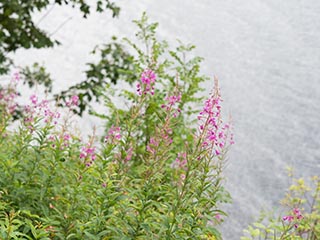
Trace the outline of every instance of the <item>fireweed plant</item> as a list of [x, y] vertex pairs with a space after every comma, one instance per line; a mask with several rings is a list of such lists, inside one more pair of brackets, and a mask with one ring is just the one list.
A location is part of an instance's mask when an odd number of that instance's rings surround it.
[[[202, 90], [199, 85], [208, 78], [200, 75], [200, 64], [202, 59], [198, 57], [188, 57], [194, 46], [179, 45], [175, 50], [170, 50], [166, 42], [158, 42], [155, 36], [157, 23], [149, 24], [144, 13], [142, 19], [135, 21], [139, 30], [137, 35], [139, 42], [125, 41], [136, 53], [132, 63], [134, 72], [126, 72], [127, 79], [122, 79], [131, 86], [122, 89], [110, 84], [106, 89], [99, 89], [105, 98], [106, 113], [91, 112], [105, 121], [106, 130], [104, 136], [96, 134], [84, 140], [76, 133], [72, 120], [74, 112], [83, 96], [71, 94], [65, 105], [66, 110], [56, 107], [59, 103], [48, 101], [34, 94], [29, 97], [29, 101], [25, 106], [19, 126], [15, 131], [11, 127], [16, 102], [19, 74], [15, 74], [8, 86], [1, 85], [0, 92], [0, 239], [212, 239], [222, 239], [218, 227], [226, 215], [219, 203], [230, 202], [230, 197], [223, 187], [223, 169], [228, 149], [234, 142], [231, 124], [222, 117], [222, 99], [216, 78], [212, 94], [206, 99], [199, 97]], [[302, 200], [289, 199], [293, 204], [288, 213], [283, 214], [279, 220], [283, 225], [275, 224], [262, 229], [250, 228], [248, 233], [255, 237], [270, 239], [263, 232], [286, 239], [290, 236], [308, 236], [310, 240], [319, 236], [319, 185], [318, 183], [311, 214], [306, 213]], [[307, 190], [299, 180], [293, 191]], [[121, 109], [118, 105], [119, 101], [125, 104]]]
[[320, 233], [320, 181], [319, 176], [315, 176], [307, 180], [300, 178], [298, 179], [294, 177], [292, 168], [288, 168], [289, 175], [292, 183], [286, 192], [285, 197], [280, 202], [282, 206], [277, 208], [272, 212], [266, 211], [262, 212], [260, 218], [254, 223], [244, 230], [244, 235], [240, 240], [259, 239], [281, 240], [288, 239], [303, 240], [301, 239], [315, 240], [319, 239]]
[[[24, 238], [29, 239], [195, 239], [221, 238], [216, 226], [221, 222], [221, 216], [226, 214], [219, 208], [219, 203], [228, 198], [221, 185], [224, 154], [228, 145], [232, 143], [229, 125], [223, 122], [221, 114], [221, 100], [217, 82], [214, 91], [199, 114], [199, 129], [191, 133], [192, 141], [185, 140], [184, 145], [178, 148], [175, 145], [176, 139], [175, 128], [182, 119], [181, 110], [178, 106], [182, 95], [178, 90], [164, 98], [164, 102], [157, 107], [159, 121], [148, 123], [154, 126], [147, 139], [139, 129], [145, 123], [146, 105], [158, 92], [153, 85], [158, 79], [153, 69], [147, 69], [142, 72], [140, 82], [136, 93], [137, 101], [129, 109], [130, 117], [123, 123], [120, 117], [108, 131], [101, 146], [97, 149], [95, 139], [91, 138], [85, 143], [73, 135], [68, 123], [54, 106], [34, 95], [30, 96], [30, 103], [25, 106], [25, 115], [18, 130], [8, 131], [5, 124], [10, 114], [1, 114], [1, 147], [0, 158], [1, 176], [0, 180], [1, 192], [0, 198], [1, 206], [0, 235], [2, 239]], [[66, 106], [71, 109], [66, 117], [78, 103], [78, 98], [74, 95]], [[12, 104], [1, 104], [2, 112], [9, 113]]]
[[[140, 50], [136, 44], [126, 40], [137, 52], [135, 64], [136, 74], [140, 76], [129, 90], [118, 89], [110, 85], [108, 89], [104, 89], [108, 114], [95, 113], [106, 120], [106, 132], [101, 141], [94, 135], [85, 140], [76, 135], [72, 125], [73, 110], [79, 103], [80, 96], [73, 96], [67, 101], [64, 112], [53, 102], [45, 100], [35, 94], [31, 95], [24, 109], [23, 116], [17, 129], [8, 128], [12, 120], [11, 112], [15, 102], [16, 83], [1, 87], [0, 146], [0, 239], [221, 239], [218, 226], [226, 215], [220, 207], [220, 203], [229, 201], [230, 197], [222, 185], [222, 173], [228, 146], [233, 143], [231, 128], [222, 118], [220, 93], [217, 80], [213, 92], [199, 111], [195, 108], [202, 99], [197, 96], [199, 84], [207, 78], [199, 75], [200, 58], [187, 59], [186, 54], [193, 46], [179, 46], [176, 51], [169, 51], [165, 42], [158, 43], [155, 38], [155, 30], [158, 24], [148, 24], [145, 14], [142, 19], [136, 22], [140, 30], [137, 36], [145, 45], [145, 51]], [[112, 91], [125, 101], [126, 108], [118, 108], [111, 99]]]

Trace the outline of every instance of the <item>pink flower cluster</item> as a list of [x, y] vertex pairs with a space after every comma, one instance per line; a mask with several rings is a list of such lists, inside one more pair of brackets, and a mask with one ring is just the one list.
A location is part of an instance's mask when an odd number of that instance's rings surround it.
[[219, 93], [219, 90], [216, 85], [215, 93], [211, 97], [205, 101], [203, 110], [199, 113], [198, 119], [200, 122], [200, 132], [204, 138], [202, 144], [203, 147], [212, 147], [216, 155], [220, 155], [224, 147], [228, 144], [228, 139], [230, 144], [234, 144], [233, 137], [233, 133], [230, 133], [230, 125], [226, 123], [223, 123], [221, 113], [221, 104], [222, 100]]
[[17, 106], [17, 104], [15, 101], [16, 97], [18, 96], [17, 92], [13, 89], [7, 88], [9, 89], [0, 89], [0, 106], [4, 106], [10, 114], [14, 112]]
[[69, 146], [71, 139], [71, 135], [68, 133], [63, 133], [63, 134], [59, 136], [53, 135], [52, 134], [49, 138], [49, 141], [52, 142], [52, 148], [56, 148], [57, 147], [55, 142], [56, 142], [56, 140], [60, 142], [61, 143], [57, 143], [60, 145], [60, 150], [63, 150], [64, 148]]
[[147, 69], [142, 72], [140, 80], [141, 80], [141, 84], [139, 83], [136, 85], [138, 94], [141, 96], [142, 94], [147, 95], [145, 94], [149, 93], [152, 95], [154, 95], [154, 86], [156, 78], [156, 74], [150, 69]]
[[15, 84], [19, 82], [20, 80], [20, 74], [17, 70], [17, 72], [14, 72], [13, 77], [11, 81], [11, 82]]
[[95, 149], [95, 147], [92, 147], [91, 144], [87, 144], [87, 146], [84, 146], [81, 148], [80, 155], [79, 154], [80, 159], [84, 159], [85, 161], [85, 165], [88, 167], [90, 167], [93, 163], [96, 158]]
[[156, 138], [152, 137], [151, 137], [148, 145], [147, 146], [147, 151], [153, 155], [156, 153], [159, 145], [159, 141]]
[[112, 126], [108, 131], [108, 133], [106, 137], [105, 138], [105, 142], [113, 143], [114, 144], [120, 141], [122, 136], [121, 135], [121, 129], [120, 127]]
[[[173, 106], [181, 101], [181, 94], [179, 93], [180, 94], [168, 96], [164, 99], [167, 101], [167, 104], [165, 104], [161, 105], [161, 108], [165, 109], [167, 111], [171, 111], [173, 108]], [[173, 117], [177, 117], [179, 113], [180, 114], [181, 113], [181, 109], [180, 108], [176, 108], [173, 113]]]
[[[297, 220], [299, 221], [300, 220], [303, 218], [303, 215], [302, 215], [300, 210], [298, 208], [294, 208], [292, 212], [293, 213], [292, 215], [288, 215], [283, 217], [282, 220], [290, 223]], [[294, 225], [295, 228], [298, 228], [298, 224], [296, 222]]]
[[26, 105], [25, 107], [25, 111], [27, 115], [24, 120], [25, 123], [32, 123], [37, 117], [44, 118], [44, 122], [49, 125], [52, 121], [56, 125], [59, 119], [61, 115], [58, 111], [54, 111], [50, 109], [49, 102], [46, 100], [38, 101], [38, 97], [34, 94], [30, 96], [31, 105]]
[[130, 148], [126, 150], [126, 153], [125, 162], [127, 162], [131, 160], [133, 155], [133, 147], [128, 147]]
[[180, 152], [175, 160], [174, 164], [173, 162], [173, 167], [181, 169], [187, 170], [187, 153], [185, 152]]
[[70, 99], [70, 100], [66, 102], [67, 107], [78, 106], [79, 104], [79, 97], [77, 95], [73, 95]]
[[181, 101], [181, 94], [177, 94], [179, 95], [174, 95], [166, 97], [167, 102], [168, 100], [168, 105], [171, 106], [172, 106]]
[[4, 88], [0, 88], [0, 106], [6, 107], [5, 108], [9, 114], [13, 113], [18, 105], [15, 101], [18, 95], [18, 93], [16, 90], [17, 84], [20, 80], [20, 77], [19, 72], [15, 72], [12, 78], [11, 79], [9, 86], [7, 86]]

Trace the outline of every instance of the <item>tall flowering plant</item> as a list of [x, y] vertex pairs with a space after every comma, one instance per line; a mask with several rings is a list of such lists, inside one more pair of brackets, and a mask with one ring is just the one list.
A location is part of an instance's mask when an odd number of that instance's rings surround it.
[[[226, 215], [221, 208], [221, 203], [229, 201], [230, 197], [223, 187], [223, 168], [226, 151], [233, 141], [230, 123], [225, 123], [222, 113], [221, 97], [217, 80], [212, 94], [200, 109], [195, 108], [203, 99], [198, 97], [199, 84], [206, 79], [199, 74], [199, 58], [186, 59], [186, 53], [194, 47], [188, 46], [179, 46], [176, 51], [168, 51], [166, 42], [157, 42], [155, 35], [156, 24], [149, 24], [145, 15], [137, 23], [141, 30], [137, 35], [147, 47], [146, 53], [138, 49], [137, 57], [134, 61], [135, 67], [140, 77], [131, 89], [116, 89], [112, 86], [102, 91], [108, 109], [106, 114], [96, 114], [106, 120], [106, 130], [99, 143], [96, 133], [83, 141], [70, 126], [74, 108], [79, 104], [80, 96], [73, 96], [65, 102], [67, 111], [61, 111], [52, 103], [36, 95], [30, 97], [18, 130], [13, 132], [4, 127], [0, 143], [0, 207], [4, 206], [5, 211], [0, 212], [0, 237], [5, 239], [12, 236], [26, 236], [30, 239], [88, 239], [221, 239], [218, 227]], [[23, 219], [18, 213], [29, 213], [25, 224], [18, 226], [13, 224]], [[117, 98], [123, 100], [125, 108], [117, 107]], [[138, 47], [129, 41], [130, 46]], [[173, 59], [167, 60], [168, 54]], [[14, 222], [10, 226], [6, 222]], [[12, 216], [5, 213], [12, 212]]]
[[[118, 176], [120, 182], [116, 184], [121, 198], [119, 205], [115, 205], [114, 216], [108, 219], [107, 224], [114, 226], [120, 220], [125, 223], [116, 230], [110, 228], [110, 235], [116, 237], [121, 232], [132, 237], [143, 236], [147, 239], [155, 238], [160, 239], [167, 238], [171, 239], [192, 237], [200, 239], [206, 239], [211, 237], [220, 238], [220, 234], [216, 228], [223, 220], [224, 213], [219, 206], [220, 202], [228, 201], [228, 195], [222, 187], [224, 156], [229, 146], [234, 143], [230, 125], [224, 122], [222, 115], [221, 98], [217, 80], [216, 79], [213, 93], [204, 103], [203, 109], [199, 111], [198, 122], [198, 130], [186, 126], [181, 102], [183, 94], [179, 86], [179, 79], [176, 79], [177, 86], [166, 94], [156, 87], [158, 82], [156, 70], [150, 68], [142, 71], [141, 78], [137, 85], [137, 93], [131, 106], [127, 111], [114, 109], [118, 124], [110, 127], [107, 131], [103, 158], [105, 163], [99, 166], [111, 170], [101, 186], [107, 187], [113, 176]], [[142, 89], [151, 89], [155, 92], [151, 94]], [[151, 87], [147, 86], [151, 81], [155, 85]], [[181, 132], [190, 134], [181, 137]], [[146, 121], [151, 127], [145, 126]], [[153, 111], [149, 111], [151, 104]]]

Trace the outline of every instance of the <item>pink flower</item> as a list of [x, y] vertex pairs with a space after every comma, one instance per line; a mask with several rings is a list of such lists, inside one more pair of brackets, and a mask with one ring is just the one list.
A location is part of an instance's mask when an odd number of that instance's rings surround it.
[[177, 108], [173, 108], [173, 106], [177, 103], [181, 101], [181, 95], [179, 92], [178, 94], [169, 96], [168, 96], [164, 99], [169, 103], [165, 104], [162, 104], [161, 107], [162, 108], [166, 110], [168, 112], [173, 112], [172, 115], [175, 118], [180, 114], [181, 110], [182, 109]]
[[105, 142], [110, 141], [112, 143], [116, 143], [121, 140], [122, 135], [121, 134], [121, 129], [120, 127], [112, 126], [108, 131], [108, 133], [106, 137], [105, 138]]
[[66, 102], [66, 105], [69, 107], [74, 106], [78, 106], [79, 104], [79, 97], [77, 95], [73, 95], [70, 99], [70, 100]]
[[95, 159], [96, 159], [95, 148], [91, 146], [91, 144], [86, 145], [88, 146], [83, 146], [81, 149], [81, 151], [79, 157], [81, 159], [87, 160], [86, 162], [85, 160], [85, 165], [88, 167], [92, 165]]
[[166, 97], [165, 101], [166, 99], [171, 107], [173, 105], [176, 103], [181, 101], [181, 94], [177, 95], [178, 96], [174, 95]]
[[69, 141], [71, 137], [69, 134], [64, 134], [64, 138], [63, 136], [64, 141]]
[[125, 161], [127, 162], [131, 160], [133, 153], [133, 149], [131, 146], [126, 152], [127, 155], [126, 156]]
[[14, 83], [18, 83], [20, 80], [20, 75], [19, 71], [18, 71], [14, 73], [13, 76], [12, 80], [10, 80]]
[[69, 107], [74, 106], [78, 106], [79, 104], [79, 97], [77, 95], [73, 95], [69, 101], [67, 102], [66, 103], [67, 106]]
[[38, 97], [34, 94], [30, 96], [30, 99], [33, 105], [36, 105], [38, 100]]
[[139, 83], [136, 85], [138, 94], [140, 95], [149, 93], [152, 95], [154, 95], [154, 85], [156, 78], [156, 74], [150, 69], [145, 69], [142, 74], [140, 79], [142, 84]]
[[221, 111], [221, 103], [222, 101], [216, 79], [215, 86], [215, 90], [213, 94], [204, 103], [203, 110], [199, 113], [198, 118], [200, 125], [199, 129], [200, 131], [200, 135], [202, 138], [202, 148], [208, 148], [208, 147], [212, 148], [213, 153], [217, 156], [222, 154], [225, 147], [229, 144], [234, 144], [233, 137], [233, 133], [231, 133], [230, 124], [223, 123]]
[[49, 124], [53, 123], [55, 126], [58, 122], [59, 117], [60, 119], [60, 113], [55, 110], [52, 110], [49, 105], [49, 102], [46, 100], [39, 101], [37, 96], [34, 94], [30, 96], [31, 105], [26, 105], [25, 107], [25, 111], [26, 115], [24, 119], [25, 123], [29, 125], [33, 125], [32, 124], [35, 119], [42, 120], [45, 124]]
[[75, 95], [71, 97], [71, 101], [73, 105], [78, 105], [79, 104], [78, 100], [79, 102], [79, 97], [76, 95]]
[[300, 210], [298, 208], [294, 208], [293, 211], [293, 213], [298, 220], [301, 220], [303, 217]]
[[220, 214], [219, 213], [215, 215], [215, 219], [218, 221], [221, 221], [222, 219]]
[[290, 222], [294, 220], [294, 216], [288, 215], [289, 216], [285, 216], [281, 219], [283, 219], [283, 221], [287, 221]]
[[94, 154], [95, 150], [95, 148], [85, 148], [84, 151], [89, 155], [90, 155]]
[[293, 214], [297, 216], [302, 214], [301, 213], [299, 209], [298, 208], [294, 208], [293, 210]]
[[173, 162], [173, 167], [185, 170], [187, 170], [187, 153], [185, 152], [180, 152], [175, 160], [174, 164]]
[[141, 78], [141, 82], [144, 84], [148, 85], [155, 82], [156, 78], [156, 76], [155, 74], [152, 70], [148, 69], [147, 69], [142, 73]]
[[180, 177], [181, 180], [184, 181], [186, 177], [186, 175], [185, 174], [181, 174]]
[[152, 154], [155, 154], [158, 146], [159, 146], [159, 141], [156, 139], [152, 137], [151, 136], [149, 143], [146, 148], [148, 149], [146, 150]]

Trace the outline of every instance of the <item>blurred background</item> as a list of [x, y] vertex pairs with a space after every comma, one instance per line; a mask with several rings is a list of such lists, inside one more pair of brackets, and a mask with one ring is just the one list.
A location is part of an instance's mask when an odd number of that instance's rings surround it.
[[[157, 33], [159, 39], [166, 40], [173, 46], [179, 38], [183, 43], [191, 43], [196, 45], [195, 55], [204, 57], [202, 72], [212, 78], [205, 85], [208, 94], [213, 85], [213, 75], [219, 77], [226, 115], [231, 114], [233, 119], [236, 143], [232, 148], [228, 156], [228, 162], [225, 173], [227, 187], [233, 198], [233, 204], [225, 207], [229, 215], [222, 226], [223, 239], [239, 239], [244, 228], [256, 217], [263, 208], [272, 209], [284, 195], [289, 183], [286, 171], [287, 166], [294, 167], [297, 176], [320, 175], [320, 14], [320, 0], [292, 0], [288, 1], [268, 0], [226, 0], [222, 1], [214, 0], [164, 0], [158, 1], [138, 0], [134, 1], [118, 0], [117, 4], [121, 7], [120, 18], [113, 18], [109, 12], [90, 14], [87, 19], [83, 18], [81, 12], [68, 6], [61, 7], [56, 5], [43, 12], [34, 15], [35, 22], [62, 44], [51, 49], [31, 50], [19, 50], [12, 55], [16, 64], [24, 66], [33, 62], [43, 63], [54, 79], [54, 92], [58, 92], [84, 79], [85, 64], [95, 59], [89, 54], [96, 45], [110, 42], [111, 36], [133, 38], [136, 30], [132, 20], [141, 17], [142, 12], [146, 11], [151, 21], [160, 23]], [[95, 118], [87, 117], [84, 125], [88, 133], [94, 125], [103, 129]]]

